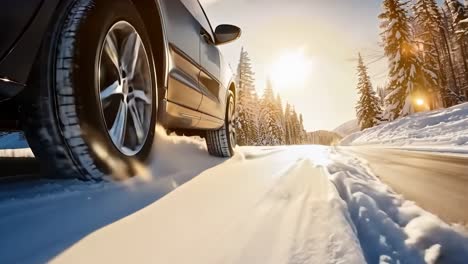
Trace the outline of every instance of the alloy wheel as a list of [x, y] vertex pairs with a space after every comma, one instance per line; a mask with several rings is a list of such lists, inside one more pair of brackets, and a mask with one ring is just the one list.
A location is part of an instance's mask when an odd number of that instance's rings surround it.
[[130, 156], [136, 155], [144, 146], [149, 133], [152, 128], [150, 126], [153, 113], [153, 88], [152, 75], [149, 56], [140, 36], [134, 27], [126, 21], [121, 21], [114, 24], [107, 33], [99, 56], [98, 84], [101, 109], [109, 135], [117, 149], [125, 155]]

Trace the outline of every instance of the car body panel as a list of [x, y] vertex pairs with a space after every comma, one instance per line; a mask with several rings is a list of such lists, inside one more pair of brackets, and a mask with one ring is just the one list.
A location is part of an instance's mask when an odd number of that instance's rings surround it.
[[202, 22], [202, 37], [200, 47], [200, 52], [201, 70], [199, 80], [199, 84], [204, 94], [202, 102], [199, 109], [202, 112], [209, 113], [214, 116], [219, 118], [223, 118], [224, 111], [221, 107], [224, 98], [220, 98], [220, 90], [223, 88], [220, 82], [221, 53], [215, 44], [215, 38], [211, 24], [201, 4], [198, 5], [201, 11], [199, 15]]
[[8, 79], [6, 78], [0, 78], [0, 102], [8, 100], [8, 99], [13, 97], [20, 93], [25, 87], [25, 85]]
[[[0, 17], [0, 25], [3, 25], [0, 28], [0, 35], [2, 39], [0, 42], [0, 61], [11, 49], [15, 43], [30, 23], [32, 19], [35, 15], [39, 7], [43, 0], [23, 0], [20, 5], [14, 1], [2, 1], [1, 4], [2, 14]], [[19, 13], [23, 14], [20, 16], [16, 15]]]
[[[197, 111], [202, 99], [202, 96], [198, 88], [198, 78], [200, 70], [197, 65], [199, 64], [200, 26], [198, 22], [189, 10], [184, 2], [190, 2], [187, 0], [160, 0], [161, 9], [164, 14], [165, 33], [170, 49], [169, 53], [171, 62], [169, 71], [167, 100]], [[179, 85], [172, 87], [171, 83]]]
[[226, 88], [220, 84], [220, 72], [221, 70], [220, 65], [221, 61], [219, 49], [210, 42], [203, 39], [200, 47], [201, 59], [201, 65], [202, 69], [200, 73], [199, 84], [204, 93], [201, 105], [199, 109], [201, 112], [210, 113], [214, 116], [219, 118], [223, 118], [224, 109], [220, 108], [225, 98], [221, 98], [221, 90]]
[[181, 51], [180, 51], [171, 45], [171, 49], [169, 52], [173, 67], [172, 68], [169, 73], [168, 84], [167, 99], [172, 102], [176, 103], [197, 111], [202, 99], [202, 95], [199, 89], [198, 78], [200, 71], [196, 64], [192, 62], [190, 58]]
[[[193, 110], [198, 110], [201, 120], [196, 127], [206, 129], [216, 129], [223, 125], [225, 110], [224, 98], [226, 93], [222, 91], [228, 86], [220, 83], [221, 55], [219, 50], [214, 44], [214, 36], [209, 22], [201, 6], [197, 0], [160, 0], [167, 40], [170, 48], [167, 105], [174, 103], [180, 106], [167, 109], [168, 112], [177, 109], [178, 113], [170, 113], [171, 118], [166, 118], [169, 127], [180, 126], [187, 128], [185, 121], [174, 123], [174, 116], [194, 116]], [[199, 40], [195, 45], [191, 42], [195, 39]], [[193, 47], [198, 47], [198, 56], [196, 51]], [[185, 36], [180, 32], [188, 32]], [[195, 72], [199, 73], [195, 79]], [[184, 20], [179, 18], [185, 16]], [[212, 41], [207, 41], [207, 37]]]
[[[60, 0], [43, 0], [39, 8], [35, 13], [36, 14], [29, 24], [29, 25], [23, 32], [16, 42], [3, 58], [0, 62], [0, 76], [1, 76], [18, 83], [26, 84], [29, 75], [44, 36], [48, 28], [51, 17], [52, 18]], [[24, 5], [23, 1], [8, 1], [21, 7]], [[18, 16], [23, 16], [21, 12]], [[40, 0], [36, 0], [36, 2], [41, 2]]]

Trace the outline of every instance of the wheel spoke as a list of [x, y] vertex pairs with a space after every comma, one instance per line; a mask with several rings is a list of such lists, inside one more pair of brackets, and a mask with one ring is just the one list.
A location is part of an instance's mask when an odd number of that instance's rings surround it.
[[115, 35], [113, 32], [109, 32], [109, 33], [106, 38], [105, 48], [105, 52], [112, 62], [113, 64], [120, 74], [121, 70], [120, 72], [119, 56], [119, 53], [117, 47], [117, 43]]
[[135, 72], [136, 65], [138, 61], [141, 42], [140, 37], [135, 33], [129, 35], [124, 44], [122, 55], [122, 63], [123, 67], [126, 71], [128, 79], [133, 79]]
[[129, 111], [131, 115], [133, 121], [134, 127], [138, 141], [138, 143], [142, 143], [144, 139], [145, 135], [142, 119], [138, 110], [137, 102], [135, 100], [131, 100], [128, 105], [129, 105]]
[[118, 147], [122, 147], [124, 143], [126, 126], [127, 120], [127, 114], [128, 108], [127, 103], [121, 101], [118, 112], [117, 114], [113, 125], [109, 132], [114, 141], [118, 146]]
[[116, 80], [116, 81], [102, 91], [101, 90], [100, 97], [101, 101], [105, 101], [110, 97], [113, 95], [120, 94], [124, 93], [123, 92], [122, 89], [122, 85], [120, 84], [118, 80]]
[[151, 104], [152, 102], [152, 100], [146, 95], [144, 91], [139, 90], [135, 90], [130, 93], [129, 94], [130, 98], [132, 95], [134, 99], [135, 98], [145, 102], [147, 104]]

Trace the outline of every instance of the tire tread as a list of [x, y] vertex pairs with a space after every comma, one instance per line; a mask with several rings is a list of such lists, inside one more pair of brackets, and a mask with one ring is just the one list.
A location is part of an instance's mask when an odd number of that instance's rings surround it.
[[[206, 136], [206, 142], [208, 150], [210, 155], [218, 157], [228, 158], [233, 156], [234, 154], [233, 148], [230, 145], [228, 132], [227, 125], [227, 113], [223, 127], [218, 130], [213, 130], [207, 131]], [[229, 99], [226, 101], [229, 102]], [[233, 96], [232, 94], [229, 96]]]

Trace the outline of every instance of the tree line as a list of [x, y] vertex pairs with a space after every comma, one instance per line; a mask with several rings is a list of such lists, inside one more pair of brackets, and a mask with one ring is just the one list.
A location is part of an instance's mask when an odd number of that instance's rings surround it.
[[437, 109], [450, 107], [467, 101], [468, 95], [468, 0], [463, 4], [457, 0], [445, 0], [442, 6], [438, 6], [436, 0], [416, 0], [412, 1], [392, 0], [384, 0], [380, 16], [382, 44], [388, 61], [388, 77], [387, 84], [376, 92], [373, 88], [368, 74], [368, 70], [360, 54], [358, 62], [358, 83], [357, 87], [360, 97], [356, 108], [358, 119], [362, 129], [372, 127], [380, 123], [394, 120], [420, 111]]
[[236, 78], [238, 90], [237, 101], [237, 143], [242, 146], [269, 146], [307, 144], [307, 134], [304, 128], [302, 114], [298, 114], [293, 106], [288, 103], [284, 108], [281, 98], [279, 94], [275, 94], [271, 80], [268, 79], [262, 96], [260, 97], [257, 93], [255, 85], [255, 74], [252, 68], [252, 63], [247, 51], [242, 48], [238, 65]]

